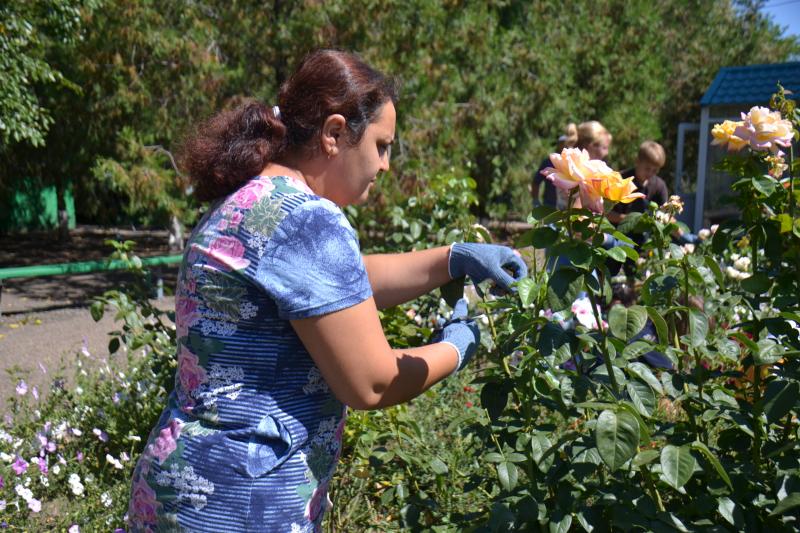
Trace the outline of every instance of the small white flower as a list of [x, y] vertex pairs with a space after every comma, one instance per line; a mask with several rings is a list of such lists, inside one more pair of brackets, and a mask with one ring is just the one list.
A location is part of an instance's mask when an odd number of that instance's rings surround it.
[[84, 392], [81, 386], [76, 386], [75, 391], [76, 394], [80, 395]]
[[73, 524], [73, 525], [69, 527], [68, 532], [69, 533], [80, 533], [80, 528], [77, 524]]
[[744, 256], [735, 260], [733, 267], [742, 272], [748, 271], [751, 263], [750, 257]]
[[45, 487], [49, 487], [49, 481], [47, 477], [43, 475], [40, 475], [39, 482]]
[[117, 469], [118, 469], [122, 470], [124, 467], [119, 460], [118, 460], [111, 455], [110, 454], [106, 454], [106, 461], [108, 462]]
[[703, 228], [698, 233], [698, 237], [702, 240], [706, 240], [711, 237], [711, 232], [709, 229]]
[[101, 495], [100, 499], [102, 504], [106, 507], [110, 507], [113, 503], [112, 499], [108, 493], [109, 492], [103, 492]]
[[695, 249], [695, 245], [690, 243], [688, 243], [683, 245], [683, 249], [685, 253], [690, 254], [694, 253]]
[[59, 464], [57, 464], [53, 466], [52, 471], [54, 475], [56, 475], [60, 474], [61, 468]]
[[0, 452], [0, 458], [3, 462], [10, 463], [14, 461], [14, 456], [6, 453], [4, 452]]
[[4, 500], [0, 500], [0, 512], [1, 512], [5, 511], [6, 507], [6, 500], [2, 499]]
[[719, 227], [719, 224], [715, 224], [710, 227], [710, 231], [712, 235], [715, 234]]
[[77, 473], [72, 473], [69, 478], [68, 481], [70, 488], [74, 495], [79, 496], [83, 494], [85, 489], [84, 485], [81, 482], [80, 477]]

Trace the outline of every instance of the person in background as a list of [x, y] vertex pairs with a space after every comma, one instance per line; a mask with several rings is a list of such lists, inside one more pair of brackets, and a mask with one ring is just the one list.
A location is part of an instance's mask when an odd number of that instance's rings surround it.
[[666, 162], [666, 156], [664, 148], [657, 142], [648, 139], [640, 145], [634, 167], [621, 172], [623, 178], [633, 177], [639, 192], [645, 193], [645, 198], [641, 198], [627, 204], [618, 203], [608, 215], [609, 220], [615, 224], [622, 222], [628, 214], [635, 212], [646, 212], [651, 201], [660, 206], [664, 204], [670, 199], [667, 186], [664, 180], [657, 175]]
[[[556, 207], [557, 193], [556, 187], [546, 177], [543, 173], [545, 169], [553, 166], [548, 154], [544, 159], [534, 175], [531, 191], [533, 202], [533, 208], [542, 205]], [[573, 123], [569, 123], [566, 127], [564, 132], [558, 139], [557, 152], [561, 152], [565, 148], [571, 148], [576, 145], [578, 138], [578, 131], [577, 126]], [[544, 184], [542, 193], [542, 184]], [[542, 195], [540, 201], [540, 194]]]

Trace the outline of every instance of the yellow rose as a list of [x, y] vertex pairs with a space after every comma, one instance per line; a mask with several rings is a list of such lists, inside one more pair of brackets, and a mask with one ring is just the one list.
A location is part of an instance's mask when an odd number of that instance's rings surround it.
[[713, 128], [711, 132], [714, 139], [712, 142], [713, 145], [727, 146], [730, 151], [737, 151], [747, 145], [748, 141], [737, 136], [735, 131], [744, 125], [744, 121], [734, 121], [726, 120], [721, 124], [716, 124]]
[[629, 203], [639, 198], [644, 198], [645, 194], [636, 192], [637, 187], [633, 182], [633, 177], [629, 178], [623, 179], [619, 172], [614, 171], [602, 177], [598, 184], [602, 197], [614, 202]]

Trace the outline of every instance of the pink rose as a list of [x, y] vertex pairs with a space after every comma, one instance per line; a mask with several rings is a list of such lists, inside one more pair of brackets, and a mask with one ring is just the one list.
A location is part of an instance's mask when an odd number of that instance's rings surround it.
[[188, 393], [207, 381], [207, 375], [205, 369], [199, 364], [199, 360], [197, 356], [191, 352], [183, 345], [178, 357], [178, 377], [183, 389]]
[[159, 435], [149, 447], [150, 452], [154, 457], [158, 458], [162, 464], [177, 447], [176, 439], [180, 436], [180, 422], [175, 419], [171, 419], [167, 426], [160, 431]]
[[220, 231], [225, 231], [227, 228], [228, 230], [229, 222], [226, 218], [222, 218], [218, 223], [217, 228]]
[[141, 475], [136, 477], [133, 487], [129, 512], [129, 518], [132, 524], [137, 525], [155, 524], [157, 521], [157, 511], [160, 504], [156, 499], [155, 491], [148, 485], [144, 478]]
[[235, 206], [245, 209], [249, 209], [257, 202], [276, 187], [271, 181], [267, 180], [256, 179], [251, 181], [246, 185], [238, 190], [232, 197], [231, 200]]
[[208, 250], [208, 255], [223, 265], [236, 270], [240, 270], [245, 268], [249, 265], [250, 261], [244, 258], [245, 247], [239, 240], [234, 237], [228, 236], [223, 236], [212, 241]]
[[179, 296], [176, 300], [176, 323], [187, 328], [191, 327], [199, 321], [200, 315], [198, 311], [198, 303], [196, 300], [183, 296]]
[[230, 225], [231, 229], [235, 229], [239, 226], [243, 219], [243, 215], [242, 213], [237, 211], [238, 212], [233, 213], [230, 218]]

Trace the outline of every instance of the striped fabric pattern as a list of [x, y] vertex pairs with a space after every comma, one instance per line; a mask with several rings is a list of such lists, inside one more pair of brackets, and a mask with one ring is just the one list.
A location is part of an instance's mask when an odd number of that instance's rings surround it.
[[330, 506], [326, 491], [339, 456], [346, 409], [334, 396], [288, 321], [320, 315], [358, 304], [372, 295], [356, 236], [340, 209], [292, 178], [259, 176], [211, 207], [191, 235], [180, 271], [176, 296], [177, 362], [175, 387], [135, 469], [128, 515], [131, 531], [236, 531], [283, 532], [318, 531], [326, 508]]

